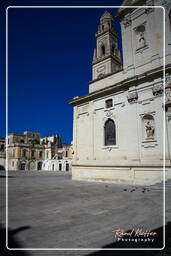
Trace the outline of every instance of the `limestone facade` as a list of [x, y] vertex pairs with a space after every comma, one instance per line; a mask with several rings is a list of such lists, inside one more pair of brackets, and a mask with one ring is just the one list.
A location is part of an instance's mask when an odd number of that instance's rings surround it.
[[[104, 25], [103, 30], [100, 35], [101, 39], [101, 44], [99, 44], [98, 38], [99, 28], [96, 36], [96, 48], [93, 59], [92, 81], [89, 82], [89, 94], [75, 98], [69, 102], [74, 105], [73, 136], [73, 141], [74, 157], [72, 167], [72, 173], [73, 179], [83, 180], [104, 181], [109, 181], [117, 183], [136, 184], [152, 184], [162, 181], [164, 170], [166, 171], [166, 178], [171, 177], [171, 94], [170, 78], [171, 74], [171, 5], [170, 1], [147, 1], [143, 0], [143, 4], [146, 8], [124, 8], [124, 5], [131, 5], [131, 1], [124, 1], [123, 7], [118, 10], [117, 17], [120, 21], [122, 36], [122, 43], [123, 65], [120, 58], [110, 57], [114, 54], [119, 52], [118, 48], [117, 37], [113, 23], [113, 19], [109, 13], [105, 12], [100, 20], [99, 27]], [[164, 42], [163, 21], [163, 11], [162, 7], [164, 7], [166, 12], [165, 22], [166, 28], [166, 34], [165, 38], [166, 44], [165, 60], [166, 82], [166, 91], [163, 68], [163, 46]], [[109, 42], [115, 43], [115, 52], [109, 46]], [[161, 6], [161, 8], [149, 8], [147, 7], [152, 5]], [[116, 68], [106, 68], [107, 63], [112, 67], [113, 63]], [[105, 55], [98, 55], [97, 49], [101, 49], [101, 52]], [[136, 5], [143, 5], [141, 1], [136, 1]], [[95, 61], [98, 58], [98, 70]], [[132, 5], [135, 5], [135, 1], [132, 1]], [[162, 168], [165, 164], [166, 168]]]

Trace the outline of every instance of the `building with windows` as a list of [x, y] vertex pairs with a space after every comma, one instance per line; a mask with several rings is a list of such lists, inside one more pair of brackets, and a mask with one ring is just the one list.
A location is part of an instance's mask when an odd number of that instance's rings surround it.
[[4, 138], [0, 138], [0, 170], [5, 170], [5, 139]]
[[[61, 142], [61, 138], [59, 135], [55, 135], [43, 138], [40, 138], [40, 133], [30, 132], [24, 132], [24, 134], [11, 134], [6, 138], [8, 139], [6, 151], [8, 159], [7, 160], [8, 166], [8, 170], [38, 170], [61, 171], [71, 171], [71, 166], [72, 154], [67, 154], [72, 151], [72, 147]], [[3, 166], [5, 167], [5, 156], [4, 158], [4, 162]], [[5, 147], [4, 149], [4, 155], [5, 153]]]
[[[171, 24], [170, 15], [171, 5], [170, 1], [153, 0], [137, 0], [131, 1], [125, 0], [122, 7], [118, 10], [116, 18], [120, 22], [122, 38], [119, 38], [116, 32], [113, 17], [108, 11], [104, 12], [100, 19], [98, 28], [95, 35], [96, 41], [96, 47], [94, 51], [92, 66], [92, 81], [89, 82], [89, 94], [75, 98], [69, 102], [74, 106], [73, 135], [73, 141], [74, 157], [72, 167], [72, 177], [76, 180], [107, 181], [118, 183], [147, 185], [162, 181], [163, 177], [163, 166], [165, 163], [166, 178], [171, 177]], [[164, 51], [163, 53], [164, 42], [163, 19], [166, 26], [165, 42], [166, 47], [165, 58], [165, 62], [166, 82], [164, 79]], [[122, 40], [122, 50], [123, 60], [122, 60], [118, 44], [118, 40]], [[131, 5], [134, 6], [145, 6], [140, 8], [124, 8]], [[167, 15], [164, 20], [164, 15], [163, 6]], [[160, 7], [155, 8], [155, 5]]]

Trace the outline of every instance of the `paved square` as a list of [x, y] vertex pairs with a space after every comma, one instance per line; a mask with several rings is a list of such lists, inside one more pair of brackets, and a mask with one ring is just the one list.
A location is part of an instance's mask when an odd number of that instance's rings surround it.
[[[162, 228], [163, 214], [162, 206], [163, 202], [162, 184], [158, 184], [150, 187], [138, 187], [105, 183], [98, 183], [78, 181], [71, 180], [71, 175], [67, 173], [51, 172], [11, 171], [9, 175], [9, 223], [10, 232], [15, 238], [15, 247], [34, 248], [95, 248], [110, 247], [115, 243], [113, 230], [120, 228], [126, 230], [124, 231], [140, 228], [144, 230], [155, 230]], [[0, 184], [1, 189], [0, 198], [1, 208], [0, 219], [3, 224], [5, 220], [5, 172], [0, 172]], [[170, 222], [171, 208], [168, 203], [166, 214], [166, 221]], [[167, 184], [167, 193], [170, 194], [170, 184]], [[64, 255], [71, 255], [70, 251]], [[87, 255], [83, 251], [81, 255]], [[42, 256], [47, 254], [38, 254]], [[75, 255], [79, 255], [75, 251]]]

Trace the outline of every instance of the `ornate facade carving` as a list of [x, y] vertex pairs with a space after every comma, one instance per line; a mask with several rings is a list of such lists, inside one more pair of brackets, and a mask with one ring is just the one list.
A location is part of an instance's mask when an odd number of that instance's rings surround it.
[[128, 92], [128, 94], [127, 98], [129, 103], [133, 103], [137, 101], [138, 99], [138, 93], [136, 92]]
[[112, 113], [109, 109], [108, 111], [106, 111], [105, 115], [107, 116], [105, 117], [110, 117], [114, 115]]
[[131, 25], [132, 23], [131, 16], [127, 17], [125, 17], [123, 21], [124, 26], [125, 28]]
[[152, 91], [154, 96], [157, 96], [162, 94], [163, 92], [163, 88], [162, 84], [157, 85], [153, 86]]

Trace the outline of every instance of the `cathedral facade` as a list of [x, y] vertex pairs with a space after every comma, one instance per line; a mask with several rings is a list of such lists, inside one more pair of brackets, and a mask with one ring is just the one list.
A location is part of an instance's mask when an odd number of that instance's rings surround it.
[[[120, 21], [122, 40], [122, 49], [123, 61], [118, 46], [118, 36], [115, 30], [114, 21], [112, 15], [107, 11], [101, 16], [96, 35], [96, 47], [94, 51], [92, 66], [92, 81], [89, 82], [89, 94], [75, 98], [69, 102], [74, 106], [73, 135], [74, 158], [72, 164], [72, 178], [78, 180], [103, 181], [108, 181], [116, 183], [147, 185], [163, 181], [164, 169], [166, 174], [166, 179], [171, 177], [171, 82], [171, 7], [170, 1], [142, 1], [124, 1], [123, 6], [118, 10], [116, 18]], [[124, 8], [128, 5], [143, 5], [145, 8]], [[165, 10], [165, 34], [163, 24], [164, 16], [164, 8]], [[166, 48], [164, 53], [164, 40]], [[154, 4], [161, 7], [155, 8]]]

